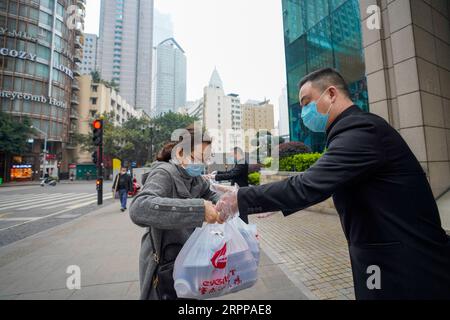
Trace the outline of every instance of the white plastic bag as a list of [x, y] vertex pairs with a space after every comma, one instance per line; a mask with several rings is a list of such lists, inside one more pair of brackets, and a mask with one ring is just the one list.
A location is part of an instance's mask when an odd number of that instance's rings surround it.
[[255, 259], [244, 238], [233, 224], [227, 223], [222, 225], [216, 224], [208, 224], [201, 228], [197, 228], [185, 244], [178, 256], [175, 262], [174, 272], [173, 276], [175, 289], [179, 298], [200, 299], [200, 300], [222, 296], [232, 292], [236, 292], [253, 286], [257, 280], [257, 265]]
[[248, 246], [254, 257], [257, 266], [259, 266], [260, 253], [260, 249], [259, 238], [257, 231], [257, 226], [253, 224], [246, 224], [243, 220], [238, 217], [236, 217], [229, 221], [229, 223], [235, 226], [238, 230], [245, 240]]

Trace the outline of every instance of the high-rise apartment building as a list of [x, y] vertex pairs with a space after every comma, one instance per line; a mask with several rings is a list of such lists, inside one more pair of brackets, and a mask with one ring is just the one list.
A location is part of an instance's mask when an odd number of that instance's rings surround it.
[[83, 50], [83, 57], [80, 66], [80, 70], [81, 74], [89, 74], [98, 70], [97, 61], [97, 54], [98, 36], [95, 34], [87, 34], [86, 32], [85, 36]]
[[242, 129], [248, 133], [254, 130], [254, 135], [247, 134], [245, 137], [245, 146], [246, 150], [250, 150], [250, 144], [251, 140], [255, 138], [258, 132], [271, 132], [274, 128], [274, 106], [267, 101], [262, 102], [250, 100], [242, 105]]
[[153, 16], [154, 0], [102, 0], [101, 5], [100, 28], [100, 36], [98, 50], [98, 60], [99, 70], [103, 79], [114, 82], [119, 85], [120, 93], [127, 101], [138, 109], [142, 109], [150, 115], [151, 107], [153, 28]]

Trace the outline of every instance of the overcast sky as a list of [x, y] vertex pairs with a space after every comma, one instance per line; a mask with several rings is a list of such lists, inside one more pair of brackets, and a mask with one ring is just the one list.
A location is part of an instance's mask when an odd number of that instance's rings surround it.
[[[243, 102], [249, 99], [257, 100], [270, 99], [275, 106], [275, 117], [278, 121], [278, 99], [286, 82], [283, 35], [281, 0], [155, 0], [155, 8], [161, 12], [170, 14], [173, 22], [175, 38], [186, 52], [188, 66], [187, 75], [187, 100], [196, 100], [202, 96], [204, 86], [208, 84], [213, 68], [217, 67], [224, 84], [225, 93], [239, 93]], [[85, 32], [98, 34], [100, 0], [88, 0]]]

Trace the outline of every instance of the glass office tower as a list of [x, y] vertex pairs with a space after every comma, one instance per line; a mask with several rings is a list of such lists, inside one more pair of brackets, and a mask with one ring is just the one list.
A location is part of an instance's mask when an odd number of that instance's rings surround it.
[[325, 134], [312, 132], [305, 127], [301, 119], [301, 110], [298, 99], [298, 84], [303, 77], [309, 73], [324, 67], [333, 67], [342, 73], [349, 85], [353, 101], [363, 109], [368, 111], [368, 99], [360, 19], [359, 0], [282, 0], [283, 10], [284, 31], [287, 73], [290, 131], [291, 141], [303, 141], [315, 152], [320, 152], [324, 150], [326, 138]]

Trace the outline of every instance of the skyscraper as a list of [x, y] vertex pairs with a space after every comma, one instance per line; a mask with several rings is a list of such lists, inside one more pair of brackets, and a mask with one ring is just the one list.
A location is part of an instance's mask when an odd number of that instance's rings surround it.
[[103, 79], [113, 81], [119, 85], [120, 93], [129, 103], [138, 109], [142, 109], [150, 114], [151, 104], [153, 29], [153, 12], [154, 4], [153, 0], [101, 0], [100, 33], [98, 56], [99, 69]]
[[184, 50], [181, 47], [173, 38], [169, 38], [160, 43], [156, 48], [155, 61], [156, 70], [154, 80], [154, 100], [155, 110], [153, 110], [154, 114], [161, 114], [171, 111], [175, 112], [181, 107], [186, 106], [186, 58]]
[[85, 39], [83, 49], [83, 56], [81, 64], [80, 69], [81, 74], [89, 74], [92, 72], [97, 70], [97, 52], [98, 36], [95, 34], [85, 34]]

